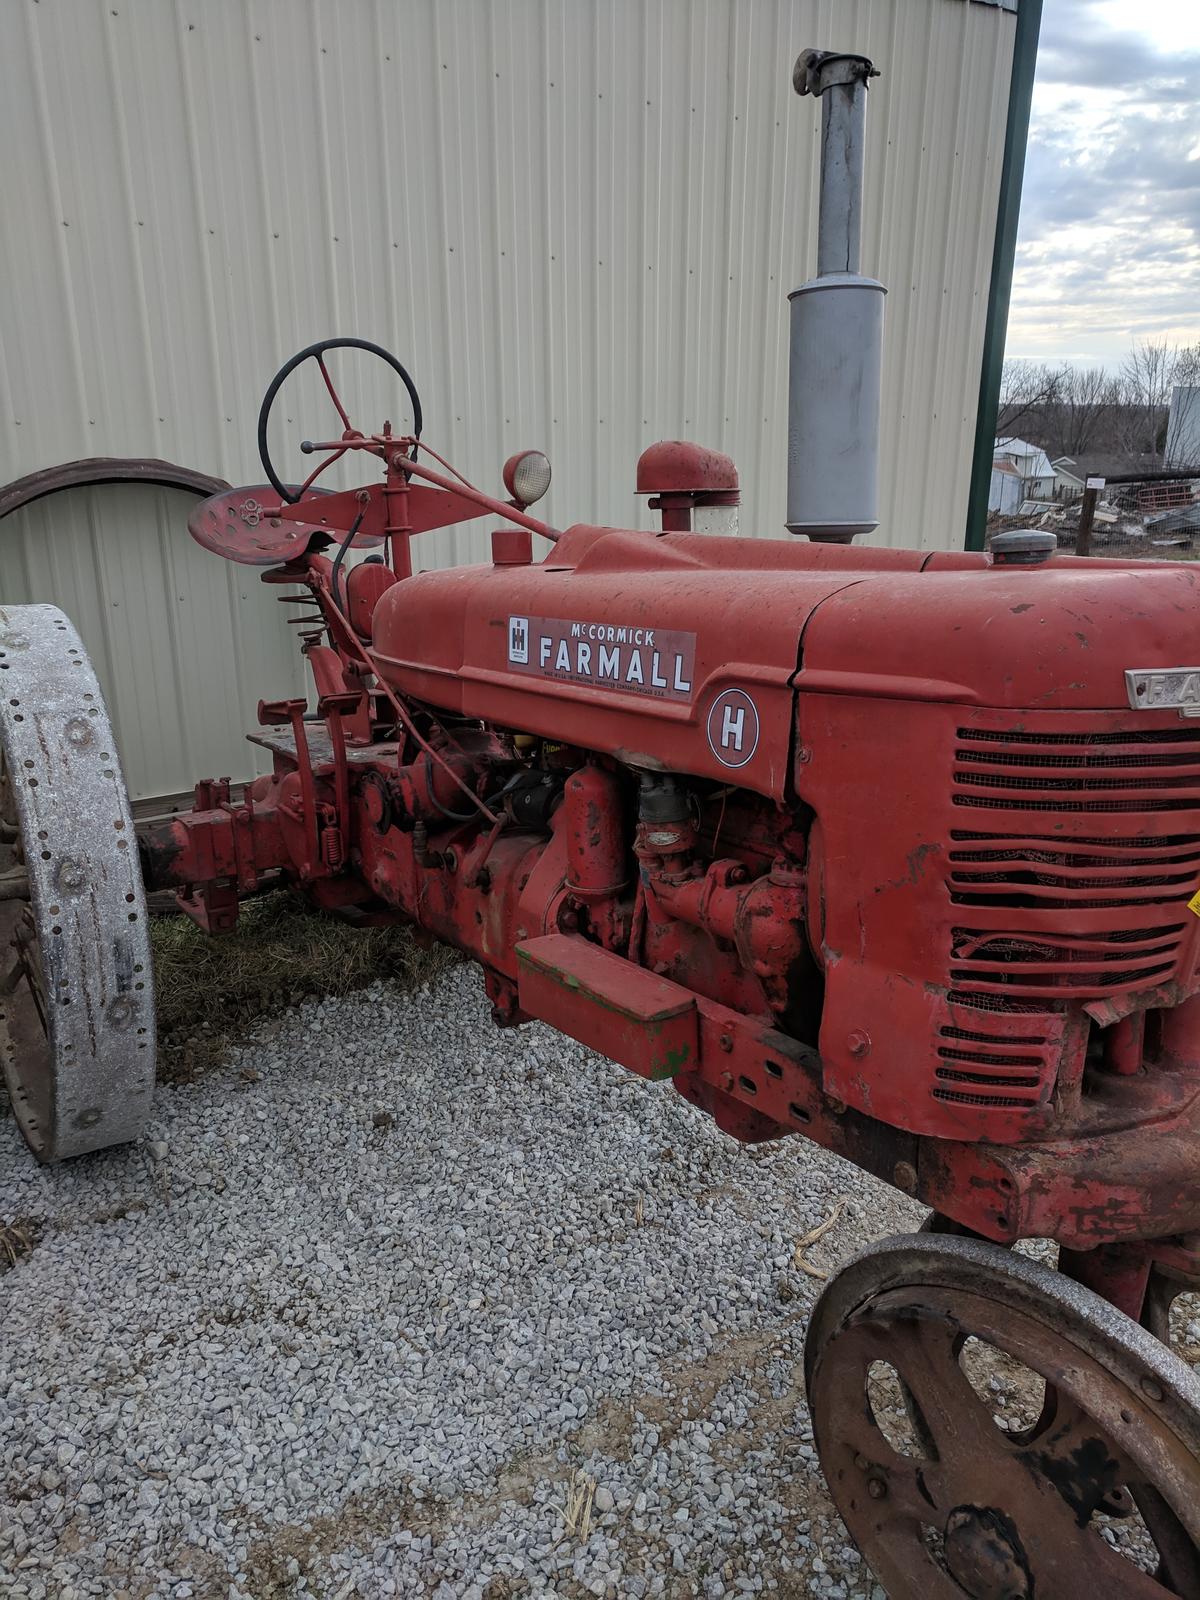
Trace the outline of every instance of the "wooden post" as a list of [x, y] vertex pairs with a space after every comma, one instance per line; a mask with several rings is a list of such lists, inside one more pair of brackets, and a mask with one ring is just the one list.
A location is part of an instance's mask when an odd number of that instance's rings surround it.
[[1100, 492], [1104, 488], [1106, 480], [1102, 477], [1088, 477], [1082, 499], [1075, 553], [1080, 556], [1091, 555], [1091, 538], [1096, 507]]

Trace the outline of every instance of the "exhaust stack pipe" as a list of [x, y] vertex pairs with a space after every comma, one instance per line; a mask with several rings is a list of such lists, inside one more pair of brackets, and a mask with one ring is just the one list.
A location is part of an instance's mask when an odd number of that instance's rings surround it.
[[792, 75], [796, 92], [822, 97], [822, 139], [817, 276], [790, 294], [789, 414], [787, 524], [789, 531], [819, 542], [846, 543], [878, 526], [877, 495], [884, 285], [860, 273], [865, 108], [868, 80], [879, 72], [861, 55], [809, 50], [799, 56]]

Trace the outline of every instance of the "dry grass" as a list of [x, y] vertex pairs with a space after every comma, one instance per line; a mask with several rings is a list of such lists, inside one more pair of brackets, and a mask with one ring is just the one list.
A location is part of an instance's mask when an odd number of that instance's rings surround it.
[[209, 937], [184, 916], [155, 917], [152, 927], [159, 1033], [159, 1077], [167, 1081], [190, 1081], [216, 1065], [226, 1048], [257, 1021], [314, 996], [343, 995], [380, 979], [407, 987], [426, 982], [459, 958], [443, 945], [422, 945], [409, 929], [397, 927], [360, 929], [313, 909], [300, 895], [283, 890], [244, 902], [236, 929], [230, 934]]
[[590, 1535], [593, 1505], [596, 1487], [595, 1481], [581, 1469], [577, 1468], [566, 1485], [564, 1504], [557, 1509], [564, 1524], [560, 1536], [577, 1540], [580, 1544], [586, 1544]]
[[9, 1270], [31, 1253], [41, 1236], [43, 1225], [38, 1219], [27, 1217], [13, 1219], [7, 1223], [0, 1223], [0, 1273]]

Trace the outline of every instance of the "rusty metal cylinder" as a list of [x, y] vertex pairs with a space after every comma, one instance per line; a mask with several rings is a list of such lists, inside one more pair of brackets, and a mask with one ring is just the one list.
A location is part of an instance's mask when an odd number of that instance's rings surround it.
[[1104, 1060], [1106, 1069], [1121, 1076], [1131, 1076], [1140, 1071], [1143, 1063], [1146, 1013], [1139, 1010], [1120, 1020], [1109, 1028], [1105, 1037], [1105, 1047]]
[[564, 785], [564, 802], [569, 892], [585, 902], [608, 898], [623, 888], [629, 877], [624, 821], [624, 799], [618, 774], [590, 764], [572, 773]]

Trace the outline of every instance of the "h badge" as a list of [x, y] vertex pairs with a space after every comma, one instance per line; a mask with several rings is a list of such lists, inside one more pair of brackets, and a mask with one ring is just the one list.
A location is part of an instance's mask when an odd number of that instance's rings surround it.
[[717, 696], [709, 712], [707, 720], [707, 736], [711, 751], [720, 763], [728, 767], [743, 767], [753, 758], [759, 740], [760, 722], [756, 706], [749, 694], [739, 689], [727, 689]]

